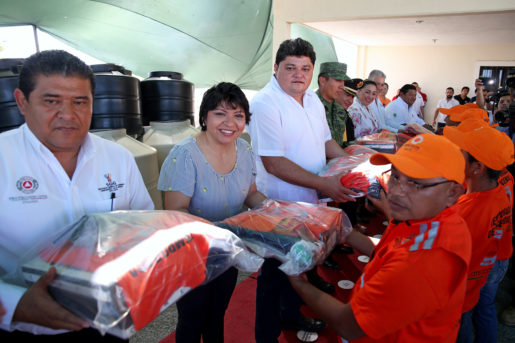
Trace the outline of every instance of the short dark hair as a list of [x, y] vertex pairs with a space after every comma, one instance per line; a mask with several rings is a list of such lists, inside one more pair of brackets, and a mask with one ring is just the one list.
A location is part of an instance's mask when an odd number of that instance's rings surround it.
[[251, 114], [249, 110], [249, 103], [243, 91], [235, 84], [227, 82], [222, 82], [210, 88], [204, 93], [200, 107], [199, 114], [199, 121], [202, 131], [207, 131], [206, 120], [208, 112], [215, 109], [220, 103], [225, 102], [235, 108], [239, 106], [242, 108], [245, 114], [245, 124], [249, 123]]
[[19, 75], [18, 87], [23, 93], [27, 100], [36, 86], [36, 79], [38, 75], [50, 76], [55, 75], [60, 75], [66, 77], [79, 77], [90, 80], [92, 94], [94, 94], [95, 84], [95, 79], [94, 74], [90, 67], [77, 57], [63, 50], [46, 50], [34, 54], [27, 58], [24, 62]]
[[452, 87], [447, 87], [446, 90], [450, 90], [449, 89], [453, 91], [454, 93], [454, 88]]
[[413, 82], [410, 84], [415, 85], [419, 86], [418, 85], [418, 83], [417, 82]]
[[416, 92], [416, 87], [411, 84], [407, 84], [403, 85], [400, 89], [400, 93], [405, 94], [410, 90], [415, 90]]
[[[500, 170], [495, 170], [490, 168], [485, 165], [487, 173], [487, 177], [492, 180], [498, 180], [499, 176], [500, 176], [501, 172]], [[468, 157], [469, 163], [478, 162], [478, 161], [472, 154], [468, 153]]]
[[278, 65], [285, 59], [289, 56], [295, 56], [300, 57], [304, 56], [309, 57], [313, 65], [315, 65], [316, 58], [316, 54], [312, 45], [312, 44], [307, 41], [300, 38], [284, 40], [280, 45], [277, 51], [276, 56], [275, 64]]
[[466, 86], [462, 87], [461, 91], [462, 89], [462, 91], [466, 89], [469, 91], [470, 91], [470, 88]]
[[326, 81], [329, 80], [330, 75], [329, 77], [328, 73], [322, 73], [318, 75], [317, 81], [319, 86], [320, 86], [319, 78], [321, 77], [325, 79]]
[[389, 88], [388, 82], [387, 84], [385, 81], [384, 85], [388, 88]]

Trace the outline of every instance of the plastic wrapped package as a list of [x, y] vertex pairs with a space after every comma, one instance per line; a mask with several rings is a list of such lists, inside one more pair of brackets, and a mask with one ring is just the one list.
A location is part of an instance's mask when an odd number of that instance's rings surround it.
[[370, 156], [377, 152], [377, 151], [371, 148], [364, 146], [356, 144], [355, 145], [351, 145], [344, 148], [344, 151], [348, 154], [353, 156], [366, 154], [366, 155]]
[[398, 132], [396, 135], [396, 140], [395, 147], [396, 151], [398, 151], [402, 145], [412, 138], [419, 134], [428, 133], [434, 133], [429, 130], [423, 127], [416, 123], [412, 123], [412, 124], [406, 126], [403, 130]]
[[264, 258], [272, 257], [282, 262], [280, 269], [288, 275], [297, 275], [312, 268], [317, 264], [322, 263], [337, 243], [343, 241], [351, 230], [352, 226], [347, 216], [340, 209], [300, 202], [277, 201], [269, 199], [263, 202], [259, 207], [239, 214], [216, 224], [233, 232], [244, 241], [248, 248]]
[[53, 265], [57, 270], [57, 277], [47, 288], [58, 303], [77, 315], [90, 321], [93, 326], [103, 333], [107, 332], [122, 338], [127, 338], [153, 320], [166, 308], [192, 289], [213, 279], [232, 266], [247, 272], [256, 272], [263, 262], [262, 258], [248, 251], [242, 241], [231, 232], [219, 228], [200, 218], [179, 211], [118, 211], [109, 213], [86, 215], [77, 222], [67, 227], [46, 247], [36, 249], [21, 267], [21, 272], [26, 282], [33, 283]]
[[383, 178], [383, 174], [390, 169], [390, 165], [372, 165], [370, 162], [370, 157], [372, 154], [368, 151], [364, 151], [364, 153], [359, 155], [344, 156], [332, 159], [324, 167], [319, 174], [321, 177], [328, 177], [340, 174], [345, 173], [340, 179], [342, 185], [363, 195], [367, 194], [371, 192], [375, 194], [380, 187], [384, 187]]
[[395, 134], [387, 130], [384, 130], [378, 133], [360, 137], [351, 143], [356, 144], [360, 144], [380, 152], [394, 153], [395, 149], [395, 145], [396, 139]]

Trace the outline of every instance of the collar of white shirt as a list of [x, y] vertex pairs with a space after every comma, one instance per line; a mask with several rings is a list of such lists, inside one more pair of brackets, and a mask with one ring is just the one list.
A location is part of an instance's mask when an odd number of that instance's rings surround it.
[[[22, 126], [23, 133], [29, 143], [32, 147], [36, 153], [40, 153], [47, 158], [51, 156], [54, 156], [52, 152], [39, 140], [25, 123]], [[81, 146], [77, 161], [77, 166], [80, 161], [87, 159], [95, 155], [96, 151], [95, 143], [91, 137], [90, 138], [91, 133], [88, 133], [84, 141]]]

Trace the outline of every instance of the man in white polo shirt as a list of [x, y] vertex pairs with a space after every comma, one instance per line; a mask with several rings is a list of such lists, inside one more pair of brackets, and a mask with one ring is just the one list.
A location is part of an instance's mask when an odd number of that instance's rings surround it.
[[[76, 57], [64, 51], [52, 50], [34, 54], [26, 60], [20, 73], [19, 86], [14, 93], [20, 111], [25, 117], [26, 123], [19, 128], [0, 134], [0, 177], [4, 185], [0, 201], [0, 277], [14, 270], [24, 254], [39, 242], [49, 238], [58, 230], [89, 213], [108, 212], [112, 210], [153, 209], [153, 205], [132, 155], [121, 146], [88, 133], [92, 115], [94, 76], [90, 68]], [[77, 342], [85, 340], [95, 342], [118, 341], [114, 336], [102, 336], [92, 329], [81, 330], [90, 326], [88, 322], [72, 314], [55, 302], [45, 287], [55, 278], [55, 269], [51, 269], [29, 288], [21, 287], [0, 281], [0, 299], [7, 311], [0, 324], [0, 341], [45, 341], [45, 335], [54, 335], [49, 340], [53, 342]], [[79, 331], [67, 334], [67, 330]]]
[[[253, 115], [249, 125], [249, 131], [257, 160], [257, 176], [256, 181], [258, 189], [269, 198], [276, 199], [317, 203], [317, 190], [339, 202], [350, 200], [355, 193], [342, 186], [339, 180], [340, 175], [329, 178], [321, 178], [317, 174], [326, 163], [326, 159], [345, 155], [344, 151], [332, 138], [327, 122], [324, 107], [315, 92], [308, 89], [312, 78], [316, 55], [311, 44], [303, 39], [283, 41], [277, 52], [274, 68], [275, 72], [270, 81], [253, 99], [250, 105], [250, 110]], [[256, 301], [256, 342], [276, 342], [282, 328], [312, 331], [319, 331], [325, 326], [323, 322], [301, 316], [299, 311], [301, 300], [295, 293], [284, 274], [277, 269], [278, 264], [273, 260], [266, 260], [258, 277]]]
[[438, 126], [441, 127], [445, 126], [445, 119], [446, 115], [440, 112], [440, 108], [450, 109], [451, 108], [460, 104], [459, 103], [456, 99], [453, 98], [454, 93], [454, 89], [452, 87], [448, 87], [446, 90], [446, 97], [442, 99], [438, 102], [437, 107], [435, 111], [434, 117], [432, 125], [435, 126], [438, 121]]

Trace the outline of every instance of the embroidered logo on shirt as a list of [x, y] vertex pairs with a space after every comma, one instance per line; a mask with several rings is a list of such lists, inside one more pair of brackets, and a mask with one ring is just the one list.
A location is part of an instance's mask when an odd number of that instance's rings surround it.
[[105, 177], [107, 181], [106, 183], [106, 187], [104, 187], [98, 188], [99, 191], [104, 192], [108, 191], [111, 192], [115, 192], [119, 189], [123, 188], [124, 187], [124, 183], [117, 183], [116, 181], [112, 180], [112, 175], [109, 173], [103, 175]]
[[23, 177], [22, 177], [17, 181], [16, 186], [18, 190], [25, 194], [31, 194], [35, 192], [38, 189], [39, 185], [36, 179], [33, 178], [29, 176], [25, 176]]

